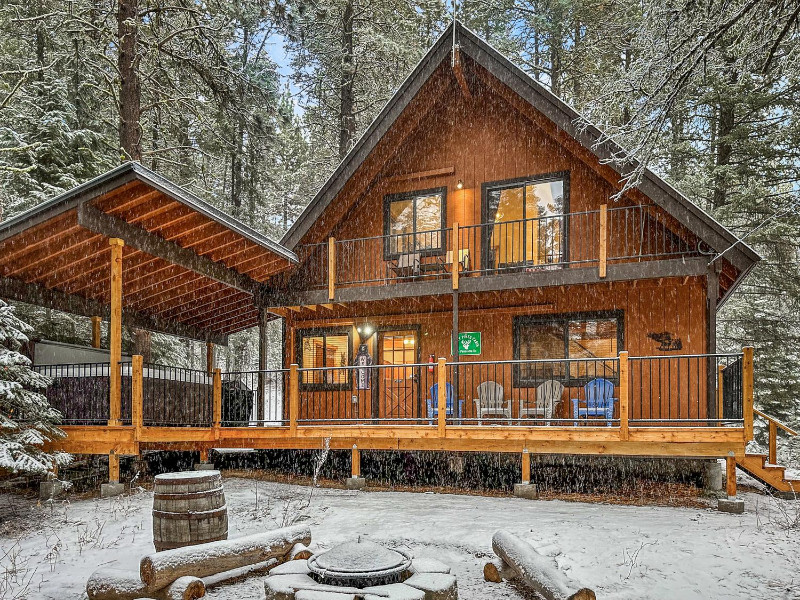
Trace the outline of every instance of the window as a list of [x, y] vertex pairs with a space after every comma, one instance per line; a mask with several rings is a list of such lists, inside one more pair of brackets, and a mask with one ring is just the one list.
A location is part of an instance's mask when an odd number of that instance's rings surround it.
[[342, 329], [327, 329], [325, 330], [305, 330], [299, 332], [298, 353], [299, 366], [303, 369], [320, 369], [327, 366], [327, 370], [302, 371], [300, 381], [302, 387], [306, 389], [348, 389], [350, 385], [350, 371], [339, 367], [347, 367], [350, 363], [350, 357], [352, 353], [350, 331]]
[[385, 258], [395, 258], [403, 254], [417, 253], [430, 255], [443, 253], [442, 231], [445, 227], [445, 212], [446, 188], [433, 189], [386, 196], [384, 214]]
[[[518, 360], [548, 360], [560, 361], [517, 365], [514, 373], [515, 385], [523, 387], [537, 385], [549, 379], [559, 380], [569, 385], [582, 385], [595, 378], [604, 378], [613, 380], [617, 378], [617, 362], [603, 359], [616, 358], [622, 346], [623, 316], [620, 311], [608, 313], [597, 313], [535, 317], [515, 317], [514, 322], [514, 358]], [[562, 360], [571, 358], [574, 362]]]
[[566, 262], [566, 224], [564, 216], [568, 209], [568, 173], [557, 173], [543, 176], [483, 185], [484, 222], [490, 226], [484, 228], [484, 259], [488, 268], [500, 269], [523, 266], [539, 267]]

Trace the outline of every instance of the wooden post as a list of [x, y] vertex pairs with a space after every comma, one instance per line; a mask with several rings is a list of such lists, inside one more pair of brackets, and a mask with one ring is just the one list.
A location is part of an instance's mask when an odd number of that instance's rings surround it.
[[289, 381], [289, 389], [290, 393], [289, 402], [289, 411], [290, 431], [294, 437], [297, 433], [297, 422], [299, 411], [299, 373], [297, 364], [290, 364]]
[[222, 393], [221, 370], [222, 369], [216, 368], [213, 372], [212, 394], [213, 402], [213, 426], [217, 428], [221, 427], [222, 405]]
[[771, 419], [768, 422], [769, 431], [768, 436], [768, 463], [772, 465], [777, 464], [777, 423]]
[[438, 432], [440, 437], [445, 437], [446, 431], [446, 378], [446, 359], [441, 357], [438, 360], [438, 366], [437, 381], [438, 385], [437, 392], [437, 403], [438, 411], [437, 420]]
[[213, 342], [206, 342], [206, 355], [207, 371], [209, 374], [213, 374], [214, 368], [215, 348]]
[[141, 431], [143, 427], [143, 357], [140, 355], [132, 355], [132, 362], [131, 399], [131, 412], [132, 424], [135, 430], [135, 439], [138, 440], [141, 436]]
[[200, 449], [200, 462], [203, 463], [208, 463], [209, 461], [209, 449], [205, 447], [204, 447]]
[[[719, 364], [717, 371], [718, 371], [717, 378], [717, 419], [723, 419], [723, 372], [726, 366]], [[718, 426], [721, 423], [717, 423]]]
[[607, 273], [607, 204], [602, 204], [600, 207], [599, 220], [599, 276], [601, 279], [606, 277]]
[[726, 456], [726, 492], [728, 497], [731, 498], [735, 497], [737, 492], [736, 485], [736, 461], [735, 456]]
[[716, 336], [717, 308], [719, 296], [719, 273], [722, 265], [721, 261], [708, 266], [706, 278], [706, 311], [707, 329], [706, 334], [707, 340], [706, 353], [710, 356], [706, 357], [707, 415], [709, 419], [721, 419], [721, 413], [719, 409], [717, 396], [714, 392], [715, 382], [718, 372], [716, 366], [718, 361], [713, 357], [717, 350]]
[[619, 407], [620, 429], [620, 440], [629, 440], [629, 400], [630, 396], [629, 381], [629, 372], [628, 351], [621, 351], [619, 354]]
[[113, 426], [121, 424], [121, 374], [120, 369], [122, 333], [122, 257], [124, 241], [118, 238], [111, 238], [109, 242], [111, 249], [111, 265], [110, 290], [111, 302], [109, 348], [109, 360], [110, 364], [109, 373], [110, 396], [109, 425]]
[[451, 242], [452, 262], [451, 266], [452, 274], [452, 290], [458, 290], [459, 284], [460, 256], [459, 231], [459, 225], [456, 221], [452, 228], [452, 238]]
[[743, 350], [742, 380], [743, 400], [743, 411], [745, 442], [753, 440], [753, 421], [754, 417], [753, 408], [753, 347], [745, 347]]
[[258, 382], [256, 416], [259, 425], [263, 426], [266, 419], [267, 389], [267, 381], [266, 372], [268, 364], [268, 341], [267, 336], [268, 314], [267, 310], [259, 307], [258, 330], [259, 341], [258, 348]]
[[120, 474], [119, 455], [113, 450], [108, 454], [109, 462], [109, 483], [119, 483]]
[[99, 316], [91, 316], [92, 328], [92, 348], [101, 348], [101, 326], [102, 318]]
[[360, 477], [360, 452], [357, 446], [354, 444], [351, 453], [351, 475], [354, 479]]
[[521, 481], [524, 484], [530, 484], [531, 478], [531, 460], [529, 450], [525, 448], [522, 453]]
[[328, 296], [329, 300], [333, 301], [335, 297], [336, 264], [336, 247], [335, 243], [336, 241], [334, 237], [329, 237], [328, 244]]

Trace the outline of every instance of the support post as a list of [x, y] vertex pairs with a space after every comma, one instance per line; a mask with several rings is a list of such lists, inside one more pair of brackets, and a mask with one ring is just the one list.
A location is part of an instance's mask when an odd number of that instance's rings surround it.
[[707, 388], [707, 411], [709, 419], [717, 419], [722, 418], [718, 408], [717, 396], [714, 389], [718, 373], [716, 360], [712, 357], [716, 352], [717, 348], [716, 339], [716, 316], [719, 293], [719, 274], [721, 267], [721, 262], [710, 265], [707, 271], [706, 281], [707, 285], [707, 305], [706, 309], [707, 321], [707, 338], [706, 353], [712, 355], [707, 358], [706, 372]]
[[754, 417], [753, 394], [753, 347], [745, 347], [743, 350], [742, 381], [743, 401], [743, 411], [745, 442], [753, 440], [753, 421]]
[[771, 418], [768, 423], [769, 430], [768, 431], [768, 463], [772, 465], [777, 464], [777, 424]]
[[336, 265], [336, 241], [334, 237], [330, 237], [328, 241], [328, 300], [333, 301], [335, 297]]
[[456, 416], [460, 407], [458, 398], [459, 392], [459, 368], [458, 364], [460, 361], [459, 336], [459, 292], [455, 289], [452, 294], [453, 309], [451, 341], [452, 349], [452, 357], [453, 361], [457, 365], [453, 368], [452, 375], [452, 379], [451, 384], [453, 392], [453, 412]]
[[120, 475], [120, 470], [119, 455], [113, 450], [108, 454], [109, 462], [109, 483], [119, 483]]
[[526, 447], [522, 453], [521, 476], [521, 480], [522, 484], [526, 485], [530, 484], [531, 480], [531, 459], [529, 451]]
[[351, 452], [351, 475], [354, 479], [360, 477], [361, 472], [360, 459], [360, 452], [355, 444]]
[[629, 439], [629, 401], [630, 397], [629, 380], [629, 372], [628, 351], [621, 351], [619, 354], [619, 408], [620, 430], [620, 440], [625, 441]]
[[208, 463], [209, 461], [209, 449], [204, 447], [200, 449], [200, 462], [203, 463]]
[[117, 426], [121, 424], [121, 374], [120, 369], [122, 333], [122, 258], [124, 241], [118, 238], [111, 238], [109, 242], [111, 249], [111, 265], [110, 290], [111, 302], [109, 348], [109, 375], [110, 395], [109, 426]]
[[737, 495], [736, 472], [736, 461], [735, 456], [729, 456], [726, 457], [726, 493], [729, 498], [733, 498]]
[[131, 412], [132, 424], [134, 428], [136, 442], [140, 439], [143, 426], [143, 357], [140, 355], [132, 355], [132, 362], [131, 401]]
[[259, 308], [258, 329], [259, 342], [258, 347], [258, 368], [259, 372], [258, 379], [256, 418], [260, 425], [264, 425], [265, 419], [267, 388], [266, 373], [268, 361], [268, 344], [267, 335], [268, 313], [265, 308]]
[[101, 348], [101, 327], [102, 317], [98, 316], [91, 316], [92, 330], [92, 348]]
[[726, 366], [719, 364], [717, 368], [717, 419], [721, 419], [724, 418], [724, 411], [723, 402], [724, 398], [723, 393], [723, 383], [724, 379], [723, 372]]
[[216, 368], [213, 372], [212, 394], [213, 402], [213, 426], [217, 429], [221, 427], [222, 405], [222, 393], [221, 370], [222, 369]]
[[212, 374], [214, 370], [215, 348], [214, 344], [211, 342], [206, 342], [206, 361], [207, 373]]
[[599, 220], [599, 278], [604, 279], [607, 274], [607, 238], [608, 234], [607, 219], [608, 214], [607, 209], [607, 204], [602, 204], [600, 207]]
[[438, 431], [439, 437], [445, 437], [446, 433], [446, 378], [446, 359], [441, 357], [438, 359], [437, 380], [438, 385], [437, 390], [437, 410], [438, 408], [437, 421]]
[[459, 230], [459, 225], [456, 221], [452, 227], [451, 252], [452, 261], [451, 263], [452, 287], [453, 291], [458, 290], [459, 285], [460, 255]]
[[289, 381], [289, 425], [292, 436], [296, 436], [297, 432], [297, 422], [299, 411], [299, 368], [297, 364], [290, 364]]

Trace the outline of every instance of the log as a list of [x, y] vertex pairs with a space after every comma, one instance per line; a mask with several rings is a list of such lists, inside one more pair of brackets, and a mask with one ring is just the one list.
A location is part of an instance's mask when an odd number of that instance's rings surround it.
[[500, 530], [494, 534], [492, 541], [493, 550], [516, 574], [527, 585], [546, 600], [597, 600], [594, 592], [587, 588], [579, 589], [578, 585], [568, 579], [566, 575], [557, 568], [552, 560], [539, 554], [533, 547], [516, 536], [504, 530]]
[[500, 583], [504, 580], [515, 578], [515, 574], [501, 559], [496, 559], [486, 563], [483, 570], [484, 574], [484, 578], [486, 582]]
[[305, 544], [299, 543], [293, 546], [291, 550], [286, 556], [284, 561], [299, 560], [306, 560], [312, 557], [312, 553], [308, 547]]
[[204, 577], [285, 556], [296, 543], [311, 544], [311, 532], [309, 526], [294, 526], [234, 539], [213, 542], [154, 553], [142, 558], [140, 564], [140, 578], [150, 589], [159, 590], [165, 587], [180, 577], [190, 575], [197, 577]]
[[187, 576], [179, 578], [163, 590], [154, 590], [144, 583], [137, 572], [107, 568], [94, 571], [87, 581], [86, 590], [89, 600], [135, 600], [145, 598], [153, 598], [157, 600], [197, 600], [205, 596], [205, 586], [202, 580], [196, 577]]

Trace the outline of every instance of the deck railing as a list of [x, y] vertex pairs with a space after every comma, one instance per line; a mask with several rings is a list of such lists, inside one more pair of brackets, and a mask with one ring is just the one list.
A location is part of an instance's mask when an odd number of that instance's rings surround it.
[[154, 364], [144, 364], [142, 385], [143, 395], [143, 425], [148, 426], [193, 427], [210, 427], [213, 421], [213, 385], [212, 376], [206, 371]]
[[454, 267], [465, 276], [484, 275], [523, 271], [531, 272], [555, 269], [595, 266], [604, 271], [607, 265], [622, 262], [664, 259], [699, 255], [702, 249], [675, 233], [665, 217], [649, 206], [608, 207], [597, 210], [548, 215], [535, 218], [449, 227], [435, 230], [349, 239], [330, 239], [323, 243], [303, 245], [298, 248], [299, 262], [303, 265], [301, 286], [308, 289], [360, 286], [377, 286], [412, 280], [434, 280], [452, 277]]
[[271, 426], [280, 426], [288, 424], [288, 405], [285, 401], [288, 385], [288, 369], [229, 372], [221, 373], [221, 387], [220, 402], [222, 427]]

